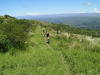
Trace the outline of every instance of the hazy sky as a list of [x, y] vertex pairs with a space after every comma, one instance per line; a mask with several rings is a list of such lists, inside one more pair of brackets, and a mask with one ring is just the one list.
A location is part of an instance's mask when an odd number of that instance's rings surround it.
[[50, 14], [54, 14], [69, 13], [95, 13], [93, 12], [98, 13], [100, 13], [100, 0], [0, 0], [0, 15], [8, 14], [11, 15], [16, 16], [31, 15], [35, 15]]

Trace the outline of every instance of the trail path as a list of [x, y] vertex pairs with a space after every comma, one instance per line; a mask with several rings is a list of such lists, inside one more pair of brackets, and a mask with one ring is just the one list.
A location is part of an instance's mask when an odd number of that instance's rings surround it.
[[[44, 49], [48, 49], [47, 50], [52, 52], [52, 51], [56, 53], [57, 54], [58, 53], [60, 57], [60, 63], [63, 63], [60, 65], [63, 65], [66, 72], [67, 73], [63, 75], [72, 75], [71, 71], [70, 73], [69, 65], [68, 65], [66, 60], [62, 52], [63, 51], [58, 51], [53, 48], [48, 44], [46, 43], [44, 37], [43, 37], [41, 28], [37, 28], [35, 35], [32, 39], [31, 37], [31, 41], [35, 42], [37, 44], [38, 48], [42, 49], [46, 48]], [[58, 63], [57, 61], [56, 63]], [[51, 43], [52, 43], [52, 42], [51, 41]]]

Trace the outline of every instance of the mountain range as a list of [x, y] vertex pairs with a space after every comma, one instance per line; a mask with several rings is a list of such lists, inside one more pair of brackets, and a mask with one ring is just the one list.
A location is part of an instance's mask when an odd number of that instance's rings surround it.
[[100, 30], [100, 13], [70, 13], [68, 14], [61, 14], [47, 15], [38, 15], [34, 16], [30, 15], [22, 16], [17, 16], [17, 18], [21, 19], [25, 19], [38, 20], [51, 23], [62, 23], [67, 25], [71, 25], [72, 26], [81, 28], [90, 29]]

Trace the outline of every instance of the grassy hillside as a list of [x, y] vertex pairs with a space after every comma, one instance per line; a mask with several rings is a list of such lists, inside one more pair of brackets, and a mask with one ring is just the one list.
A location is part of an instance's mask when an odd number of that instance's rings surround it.
[[46, 24], [48, 23], [43, 23], [41, 22], [35, 21], [34, 24], [37, 24], [35, 31], [30, 31], [28, 34], [29, 37], [26, 42], [28, 46], [27, 46], [25, 50], [21, 50], [17, 48], [13, 47], [7, 52], [5, 53], [0, 53], [0, 75], [99, 75], [100, 73], [100, 38], [98, 38], [90, 36], [76, 34], [71, 32], [72, 33], [70, 33], [66, 31], [61, 31], [61, 32], [57, 34], [57, 32], [53, 29], [49, 27], [47, 28], [49, 33], [51, 34], [50, 40], [50, 44], [48, 44], [46, 43], [46, 39], [43, 35], [43, 29], [45, 29], [45, 28], [44, 24], [48, 25]]

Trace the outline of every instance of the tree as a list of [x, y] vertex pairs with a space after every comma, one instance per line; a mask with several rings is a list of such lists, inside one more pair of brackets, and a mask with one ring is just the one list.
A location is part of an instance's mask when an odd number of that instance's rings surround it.
[[4, 15], [4, 18], [7, 18], [5, 19], [10, 18], [15, 18], [9, 15]]
[[57, 31], [57, 35], [58, 34], [62, 31], [64, 31], [65, 25], [63, 24], [52, 24], [52, 28]]

